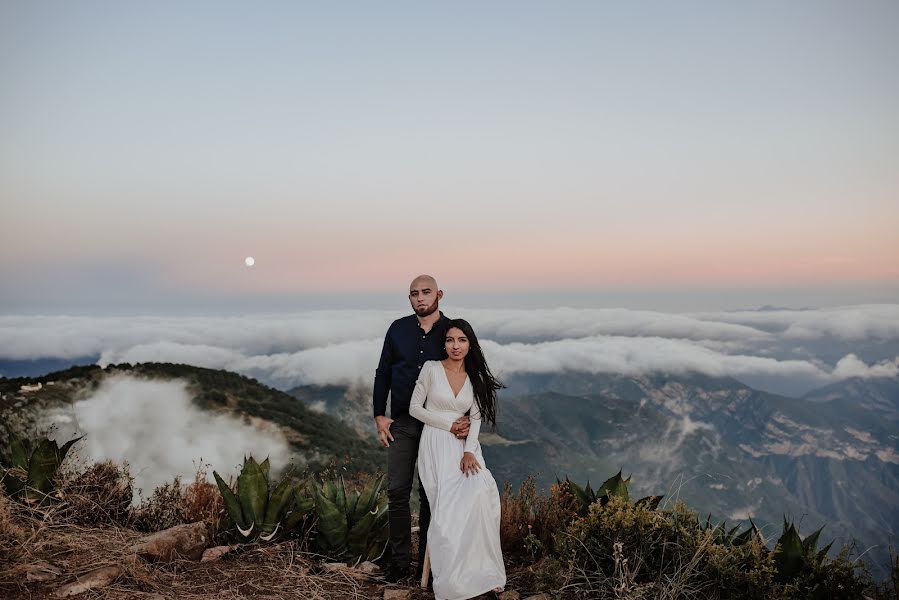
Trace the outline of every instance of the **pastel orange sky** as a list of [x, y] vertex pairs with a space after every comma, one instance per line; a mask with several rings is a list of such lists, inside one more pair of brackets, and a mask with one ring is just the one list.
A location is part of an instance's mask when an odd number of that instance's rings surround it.
[[52, 295], [54, 306], [144, 303], [190, 295], [257, 297], [395, 290], [417, 272], [433, 272], [457, 289], [550, 291], [863, 287], [881, 301], [899, 288], [899, 74], [899, 4], [878, 1], [857, 5], [810, 2], [750, 6], [573, 4], [562, 7], [524, 5], [361, 7], [354, 15], [332, 8], [277, 5], [264, 12], [229, 3], [129, 7], [106, 3], [6, 3], [0, 10], [0, 75], [8, 85], [0, 100], [0, 278], [15, 283], [0, 294], [0, 311], [35, 310]]

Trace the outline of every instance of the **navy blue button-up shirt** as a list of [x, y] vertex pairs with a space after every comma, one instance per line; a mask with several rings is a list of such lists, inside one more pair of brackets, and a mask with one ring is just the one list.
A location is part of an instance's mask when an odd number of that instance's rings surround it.
[[426, 334], [422, 328], [415, 314], [395, 320], [388, 329], [374, 380], [373, 401], [374, 416], [384, 416], [386, 412], [388, 393], [390, 394], [391, 418], [395, 419], [403, 415], [407, 415], [413, 390], [424, 363], [429, 360], [440, 360], [446, 357], [445, 348], [445, 340], [448, 318], [441, 312], [441, 317]]

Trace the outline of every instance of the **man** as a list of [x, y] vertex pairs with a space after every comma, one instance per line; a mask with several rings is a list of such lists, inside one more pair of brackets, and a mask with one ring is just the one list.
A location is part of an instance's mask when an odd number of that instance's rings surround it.
[[[411, 543], [411, 521], [410, 500], [420, 437], [424, 424], [409, 415], [408, 410], [415, 384], [424, 363], [429, 360], [439, 360], [445, 357], [444, 344], [447, 319], [439, 309], [439, 302], [444, 295], [431, 275], [420, 275], [413, 280], [409, 289], [409, 300], [415, 314], [395, 320], [388, 329], [374, 381], [373, 400], [374, 417], [378, 438], [388, 450], [388, 510], [392, 561], [386, 575], [388, 581], [395, 582], [409, 575]], [[421, 573], [430, 517], [430, 508], [423, 487], [419, 484], [420, 514], [420, 540], [418, 569]], [[455, 422], [451, 431], [459, 439], [467, 438], [469, 426], [468, 417], [462, 417]], [[390, 397], [390, 417], [386, 416], [388, 393]]]

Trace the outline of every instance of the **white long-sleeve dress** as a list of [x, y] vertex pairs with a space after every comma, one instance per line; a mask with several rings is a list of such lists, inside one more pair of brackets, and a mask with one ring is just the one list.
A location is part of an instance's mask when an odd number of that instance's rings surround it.
[[[484, 460], [478, 438], [481, 420], [470, 379], [466, 380], [458, 395], [454, 395], [443, 365], [438, 361], [427, 361], [423, 366], [411, 398], [409, 414], [425, 424], [421, 437], [418, 455], [419, 476], [427, 495], [431, 510], [431, 517], [427, 538], [436, 600], [461, 600], [471, 598], [506, 585], [506, 575], [500, 544], [500, 499], [497, 485]], [[470, 410], [471, 424], [467, 440], [457, 439], [450, 431], [453, 422]], [[465, 451], [473, 452], [482, 468], [478, 473], [467, 476], [460, 470], [460, 463]]]

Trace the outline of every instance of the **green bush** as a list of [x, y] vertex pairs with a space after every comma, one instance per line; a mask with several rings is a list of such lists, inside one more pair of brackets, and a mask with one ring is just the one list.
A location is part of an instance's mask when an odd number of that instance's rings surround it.
[[709, 518], [703, 523], [689, 507], [679, 501], [671, 510], [657, 510], [652, 502], [630, 503], [625, 489], [613, 494], [606, 494], [606, 501], [591, 501], [585, 515], [575, 517], [555, 537], [552, 553], [534, 568], [534, 581], [544, 589], [565, 598], [626, 599], [630, 600], [667, 598], [728, 599], [744, 600], [861, 599], [867, 594], [875, 598], [875, 591], [869, 575], [848, 557], [849, 550], [845, 546], [834, 560], [826, 558], [829, 545], [819, 550], [817, 546], [820, 530], [802, 539], [792, 524], [785, 523], [784, 532], [774, 549], [769, 550], [754, 523], [741, 534], [738, 528], [712, 524]]

